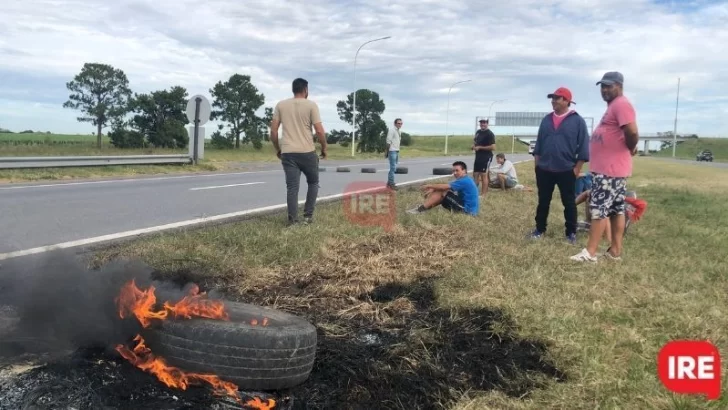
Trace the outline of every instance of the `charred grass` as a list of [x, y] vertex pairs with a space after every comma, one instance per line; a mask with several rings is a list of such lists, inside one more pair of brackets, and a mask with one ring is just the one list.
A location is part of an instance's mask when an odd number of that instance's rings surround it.
[[[536, 192], [489, 192], [478, 218], [446, 215], [442, 210], [415, 216], [402, 212], [422, 199], [416, 192], [398, 192], [398, 224], [391, 232], [351, 225], [337, 203], [319, 207], [315, 225], [285, 229], [279, 216], [147, 239], [98, 252], [92, 262], [95, 266], [120, 257], [140, 257], [156, 268], [158, 279], [195, 283], [224, 293], [226, 298], [278, 308], [306, 317], [319, 329], [317, 362], [309, 380], [291, 392], [300, 408], [641, 408], [708, 408], [702, 397], [673, 396], [657, 380], [655, 357], [665, 341], [678, 338], [709, 339], [725, 352], [728, 298], [724, 250], [728, 248], [726, 170], [683, 166], [697, 178], [690, 184], [669, 164], [639, 157], [629, 186], [648, 202], [647, 214], [627, 233], [624, 262], [586, 266], [569, 262], [568, 257], [581, 249], [563, 242], [563, 219], [558, 192], [554, 195], [547, 238], [534, 244], [523, 237], [532, 228]], [[519, 177], [533, 187], [532, 163], [518, 165]], [[725, 397], [713, 406], [726, 406]]]

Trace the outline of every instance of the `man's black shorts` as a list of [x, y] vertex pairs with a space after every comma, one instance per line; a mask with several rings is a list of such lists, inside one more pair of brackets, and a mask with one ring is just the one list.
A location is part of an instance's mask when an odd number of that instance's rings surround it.
[[473, 168], [473, 172], [484, 173], [488, 171], [490, 167], [492, 160], [493, 156], [489, 156], [484, 158], [480, 158], [476, 157]]
[[442, 207], [453, 212], [465, 212], [464, 207], [463, 199], [456, 194], [452, 190], [448, 190], [441, 204]]

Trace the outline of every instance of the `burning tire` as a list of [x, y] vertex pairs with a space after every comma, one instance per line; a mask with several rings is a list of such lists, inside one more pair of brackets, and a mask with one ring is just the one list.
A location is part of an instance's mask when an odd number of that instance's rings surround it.
[[230, 320], [201, 319], [184, 320], [164, 320], [156, 326], [142, 330], [148, 347], [171, 365], [190, 372], [214, 374], [224, 380], [234, 383], [241, 389], [256, 390], [275, 390], [289, 388], [300, 384], [307, 380], [313, 367], [315, 357], [317, 340], [316, 327], [303, 319], [283, 312], [254, 305], [224, 301]]

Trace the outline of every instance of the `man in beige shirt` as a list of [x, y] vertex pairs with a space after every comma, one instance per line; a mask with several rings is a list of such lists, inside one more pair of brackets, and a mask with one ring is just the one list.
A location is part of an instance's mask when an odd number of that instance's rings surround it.
[[[288, 226], [298, 223], [298, 198], [301, 173], [305, 174], [308, 188], [304, 210], [304, 223], [312, 223], [313, 214], [319, 186], [319, 158], [316, 153], [311, 127], [313, 127], [321, 145], [321, 158], [327, 159], [326, 150], [327, 146], [325, 133], [320, 116], [318, 105], [314, 102], [308, 99], [308, 83], [305, 79], [297, 78], [292, 83], [293, 98], [280, 101], [275, 107], [271, 124], [271, 140], [282, 163], [285, 175], [287, 190]], [[279, 143], [278, 130], [282, 124], [284, 137]]]

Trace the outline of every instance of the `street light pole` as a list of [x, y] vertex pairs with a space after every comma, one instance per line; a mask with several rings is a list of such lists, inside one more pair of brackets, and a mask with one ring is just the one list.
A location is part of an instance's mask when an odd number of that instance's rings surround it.
[[673, 144], [672, 157], [674, 158], [676, 154], [677, 134], [676, 135], [677, 125], [677, 120], [678, 110], [679, 100], [680, 82], [680, 78], [678, 78], [677, 96], [676, 105], [676, 109], [674, 122], [673, 139]]
[[444, 152], [447, 156], [448, 148], [448, 137], [449, 115], [450, 93], [450, 92], [455, 85], [463, 83], [469, 82], [472, 80], [463, 80], [465, 81], [460, 81], [452, 84], [448, 92], [448, 98], [446, 114], [446, 123], [445, 144], [445, 150]]
[[368, 41], [362, 44], [358, 49], [355, 55], [354, 64], [354, 85], [353, 104], [352, 109], [353, 107], [352, 134], [351, 141], [352, 147], [352, 151], [351, 156], [354, 157], [355, 155], [355, 143], [356, 121], [356, 96], [357, 92], [356, 87], [356, 63], [359, 52], [365, 45], [373, 42], [388, 39], [392, 36], [387, 36], [385, 37], [379, 38]]

